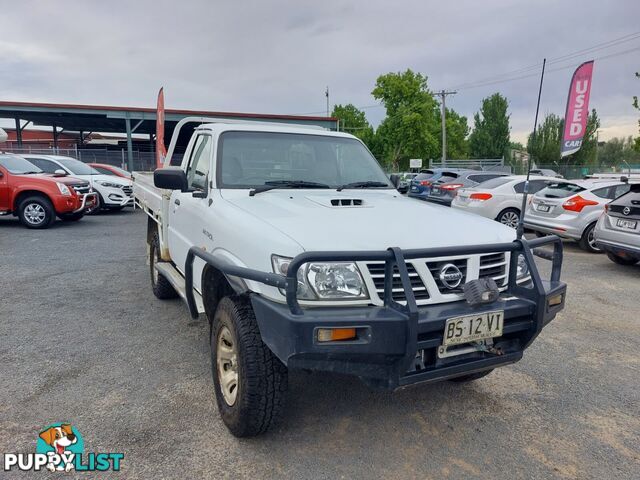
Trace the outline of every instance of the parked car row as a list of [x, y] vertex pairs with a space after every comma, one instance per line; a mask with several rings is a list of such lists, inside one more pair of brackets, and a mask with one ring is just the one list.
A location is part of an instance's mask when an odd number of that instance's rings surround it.
[[[632, 264], [640, 261], [640, 200], [638, 196], [640, 185], [624, 177], [593, 178], [581, 180], [564, 180], [552, 170], [531, 170], [538, 175], [530, 175], [529, 194], [524, 220], [524, 227], [535, 232], [539, 236], [554, 234], [566, 239], [573, 239], [586, 251], [596, 253], [605, 251], [612, 260], [622, 264]], [[449, 169], [435, 169], [424, 171], [413, 178], [408, 196], [470, 212], [495, 220], [515, 229], [520, 219], [526, 176], [473, 170]]]
[[119, 210], [127, 206], [133, 206], [132, 180], [117, 170], [103, 169], [112, 173], [104, 174], [89, 165], [70, 157], [32, 154], [19, 155], [0, 153], [0, 215], [16, 215], [23, 225], [29, 228], [47, 228], [58, 218], [64, 221], [77, 221], [87, 214], [95, 213], [101, 209], [112, 209]]

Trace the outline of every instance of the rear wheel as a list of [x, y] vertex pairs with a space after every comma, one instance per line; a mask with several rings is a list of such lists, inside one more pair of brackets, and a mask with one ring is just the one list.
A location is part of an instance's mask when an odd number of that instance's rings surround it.
[[580, 247], [584, 250], [591, 253], [602, 253], [602, 249], [598, 248], [595, 244], [594, 230], [596, 224], [592, 223], [587, 227], [583, 233], [582, 237], [578, 242]]
[[520, 217], [520, 211], [515, 208], [508, 208], [499, 213], [496, 220], [501, 223], [505, 225], [515, 229], [517, 227]]
[[616, 254], [612, 252], [607, 252], [607, 257], [616, 264], [628, 266], [630, 265], [634, 265], [640, 261], [640, 259], [632, 257], [621, 256]]
[[156, 263], [161, 261], [158, 232], [156, 231], [153, 235], [149, 250], [149, 261], [152, 290], [155, 296], [159, 299], [170, 299], [178, 297], [177, 293], [171, 284], [163, 275], [159, 273], [155, 267]]
[[474, 373], [453, 378], [450, 379], [450, 381], [458, 383], [463, 383], [473, 381], [484, 377], [491, 373], [493, 369], [483, 371]]
[[246, 297], [234, 296], [223, 297], [219, 304], [213, 319], [210, 338], [212, 371], [217, 404], [222, 420], [234, 436], [241, 437], [254, 436], [265, 432], [278, 422], [284, 410], [288, 380], [287, 369], [263, 342], [251, 305]]
[[48, 198], [41, 196], [32, 196], [26, 198], [20, 202], [18, 209], [18, 216], [22, 224], [28, 228], [37, 229], [41, 229], [48, 228], [55, 220], [55, 211], [53, 206]]

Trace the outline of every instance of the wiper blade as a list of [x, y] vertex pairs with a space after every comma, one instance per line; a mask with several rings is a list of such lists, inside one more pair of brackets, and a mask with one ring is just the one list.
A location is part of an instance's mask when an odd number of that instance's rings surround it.
[[254, 196], [255, 194], [264, 192], [275, 189], [285, 188], [330, 188], [330, 186], [322, 183], [299, 180], [279, 180], [277, 181], [268, 181], [262, 186], [252, 189], [249, 193], [250, 196]]
[[358, 182], [354, 182], [346, 184], [340, 186], [335, 190], [340, 191], [346, 188], [372, 188], [389, 187], [389, 184], [383, 182], [375, 181], [362, 181]]
[[22, 172], [23, 175], [34, 174], [42, 173], [43, 172], [32, 171]]

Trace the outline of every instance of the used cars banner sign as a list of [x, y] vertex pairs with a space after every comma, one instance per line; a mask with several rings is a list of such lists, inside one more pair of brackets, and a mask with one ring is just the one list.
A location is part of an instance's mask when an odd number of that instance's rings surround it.
[[588, 107], [591, 85], [593, 66], [593, 60], [584, 63], [579, 66], [574, 73], [571, 83], [567, 103], [564, 125], [564, 129], [561, 146], [561, 157], [576, 153], [581, 147], [586, 128], [589, 111]]

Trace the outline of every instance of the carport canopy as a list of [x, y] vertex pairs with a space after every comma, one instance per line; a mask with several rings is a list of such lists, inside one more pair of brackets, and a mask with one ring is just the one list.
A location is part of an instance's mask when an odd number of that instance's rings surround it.
[[[126, 134], [129, 165], [132, 165], [132, 134], [147, 134], [151, 137], [156, 134], [156, 108], [39, 103], [0, 101], [0, 118], [15, 119], [18, 144], [22, 142], [22, 130], [30, 124], [37, 126], [47, 126], [53, 128], [54, 146], [57, 147], [57, 135], [62, 132], [78, 132], [81, 142], [85, 134], [92, 132]], [[268, 122], [318, 126], [333, 130], [338, 128], [338, 119], [330, 117], [244, 113], [165, 109], [165, 137], [167, 144], [177, 123], [184, 117], [192, 116], [211, 117], [223, 120]], [[187, 140], [181, 138], [179, 144], [184, 144]]]

